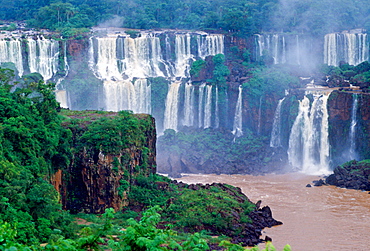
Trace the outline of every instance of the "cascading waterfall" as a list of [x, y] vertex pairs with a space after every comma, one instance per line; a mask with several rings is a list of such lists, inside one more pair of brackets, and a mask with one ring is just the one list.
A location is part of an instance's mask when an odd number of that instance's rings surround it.
[[204, 83], [199, 86], [199, 90], [198, 107], [198, 127], [201, 128], [202, 128], [204, 124], [203, 125], [204, 119], [204, 91], [206, 84]]
[[274, 117], [272, 130], [271, 135], [270, 143], [270, 147], [280, 147], [282, 146], [281, 131], [281, 109], [284, 99], [285, 101], [285, 96], [284, 98], [280, 99], [278, 103], [277, 107], [275, 111]]
[[200, 36], [202, 35], [197, 36], [198, 48], [198, 56], [203, 59], [207, 56], [211, 55], [222, 54], [224, 53], [224, 37], [223, 35], [215, 34], [211, 34], [206, 36]]
[[206, 97], [205, 101], [204, 110], [204, 124], [203, 128], [207, 128], [211, 127], [211, 123], [212, 107], [212, 85], [207, 85], [206, 88], [206, 92], [205, 97]]
[[23, 66], [22, 49], [20, 40], [9, 40], [11, 41], [0, 40], [0, 64], [3, 63], [9, 62], [14, 63], [14, 64], [18, 71], [18, 75], [21, 77], [22, 76], [24, 71]]
[[189, 82], [185, 84], [185, 88], [184, 107], [184, 116], [183, 125], [186, 126], [194, 126], [194, 104], [195, 100], [194, 87], [191, 83], [192, 82]]
[[312, 42], [312, 38], [308, 38], [303, 35], [281, 34], [256, 34], [254, 38], [255, 38], [255, 48], [254, 52], [255, 56], [255, 60], [261, 60], [265, 53], [274, 59], [274, 64], [289, 64], [300, 65], [302, 60], [302, 59], [309, 60], [317, 60], [314, 58], [312, 58], [312, 51], [314, 43]]
[[160, 65], [163, 64], [162, 54], [160, 44], [160, 40], [158, 37], [146, 35], [134, 39], [129, 37], [123, 38], [118, 38], [118, 41], [123, 40], [121, 47], [117, 49], [123, 51], [123, 59], [121, 59], [122, 67], [122, 73], [123, 73], [130, 78], [135, 77], [141, 78], [150, 77], [163, 77], [169, 75], [168, 68], [164, 66], [165, 72], [160, 71]]
[[369, 59], [369, 44], [367, 34], [359, 32], [355, 33], [349, 32], [351, 33], [336, 33], [326, 34], [324, 40], [324, 63], [330, 65], [334, 66], [338, 66], [340, 61], [343, 61], [351, 65], [357, 65]]
[[329, 173], [329, 151], [328, 128], [328, 116], [327, 101], [330, 93], [320, 92], [312, 93], [314, 98], [312, 103], [310, 106], [310, 100], [306, 95], [299, 103], [299, 111], [290, 133], [288, 154], [289, 162], [293, 168], [308, 174], [316, 174]]
[[178, 123], [178, 118], [179, 98], [179, 91], [181, 83], [182, 82], [175, 82], [171, 84], [170, 83], [169, 89], [166, 100], [165, 108], [164, 125], [164, 129], [172, 129], [176, 131], [177, 131]]
[[106, 106], [107, 110], [111, 111], [130, 110], [136, 113], [151, 113], [151, 86], [148, 84], [146, 79], [138, 79], [133, 83], [127, 80], [117, 81], [104, 81], [104, 92], [106, 100]]
[[216, 115], [215, 120], [215, 128], [218, 128], [220, 123], [219, 112], [219, 101], [218, 90], [218, 86], [216, 86], [215, 93], [215, 117]]
[[[106, 110], [131, 109], [141, 112], [151, 110], [149, 109], [138, 108], [139, 104], [137, 100], [131, 97], [137, 97], [140, 91], [141, 98], [150, 97], [146, 92], [149, 85], [145, 88], [136, 88], [136, 80], [134, 89], [131, 83], [136, 79], [146, 79], [150, 77], [164, 77], [171, 81], [182, 79], [189, 77], [189, 71], [191, 62], [199, 58], [222, 53], [224, 49], [223, 41], [223, 35], [212, 34], [211, 35], [183, 33], [175, 34], [173, 49], [170, 43], [170, 38], [167, 34], [164, 36], [156, 36], [160, 33], [142, 33], [139, 37], [134, 38], [111, 35], [107, 37], [90, 38], [89, 57], [89, 66], [96, 77], [104, 81], [105, 107]], [[166, 116], [172, 114], [166, 111], [165, 118], [167, 128], [176, 128], [181, 125], [186, 126], [194, 126], [196, 119], [195, 106], [194, 88], [189, 81], [185, 86], [185, 94], [180, 96], [176, 99], [172, 99], [172, 102], [182, 102], [186, 105], [183, 110], [184, 118], [180, 121], [176, 122], [176, 126], [168, 124], [171, 118], [166, 118]], [[200, 92], [198, 102], [199, 109], [198, 114], [198, 122], [200, 127], [207, 127], [211, 126], [212, 100], [212, 94], [207, 92], [210, 87], [199, 87]], [[196, 39], [198, 48], [194, 55], [192, 51], [192, 35]], [[161, 39], [163, 39], [163, 48], [166, 54], [164, 58], [162, 54]], [[173, 96], [168, 93], [168, 97]], [[185, 99], [180, 101], [180, 97]], [[148, 105], [150, 101], [144, 104]]]
[[236, 105], [235, 114], [234, 118], [233, 129], [232, 133], [237, 137], [239, 137], [243, 135], [242, 126], [242, 86], [239, 86], [239, 92], [237, 101]]
[[357, 94], [353, 94], [353, 102], [351, 116], [351, 122], [349, 136], [350, 145], [349, 154], [349, 160], [352, 160], [357, 158], [356, 149], [356, 132], [357, 118], [358, 100], [358, 96]]
[[27, 39], [28, 43], [28, 50], [29, 56], [28, 60], [30, 72], [36, 72], [40, 73], [43, 77], [45, 81], [49, 80], [56, 74], [58, 70], [59, 60], [59, 44], [57, 41], [46, 39], [40, 36], [38, 40], [31, 39], [31, 38]]
[[185, 77], [189, 76], [190, 64], [191, 60], [195, 58], [194, 57], [191, 53], [191, 39], [190, 34], [177, 34], [175, 38], [175, 42], [176, 62], [176, 67], [175, 76], [178, 77]]

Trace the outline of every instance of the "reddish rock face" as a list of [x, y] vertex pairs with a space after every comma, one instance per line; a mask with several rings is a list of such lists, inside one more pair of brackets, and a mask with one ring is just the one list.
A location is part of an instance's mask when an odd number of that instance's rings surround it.
[[347, 121], [351, 119], [351, 112], [353, 100], [352, 94], [351, 93], [339, 92], [333, 92], [328, 103], [329, 114], [331, 122], [332, 121]]
[[[155, 148], [156, 142], [156, 136], [154, 120], [151, 116], [140, 114], [141, 118], [152, 122], [143, 132], [143, 141], [124, 149], [116, 149], [117, 153], [105, 153], [91, 149], [87, 146], [84, 146], [81, 151], [75, 152], [68, 169], [63, 171], [59, 170], [52, 177], [52, 183], [60, 193], [62, 202], [64, 208], [73, 212], [100, 213], [104, 213], [106, 208], [113, 208], [117, 211], [128, 205], [128, 201], [127, 196], [134, 178], [139, 175], [147, 176], [152, 173], [156, 173], [156, 152]], [[73, 139], [77, 134], [81, 134], [87, 128], [80, 128], [74, 131]], [[73, 141], [71, 145], [74, 148], [82, 142]]]

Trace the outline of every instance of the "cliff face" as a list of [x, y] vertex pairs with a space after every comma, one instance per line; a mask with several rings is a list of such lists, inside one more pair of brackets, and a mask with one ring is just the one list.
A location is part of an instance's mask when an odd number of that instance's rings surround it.
[[[353, 114], [355, 94], [348, 92], [335, 91], [331, 93], [328, 103], [329, 117], [329, 139], [331, 147], [331, 153], [333, 157], [332, 161], [335, 166], [349, 160], [347, 156], [349, 151], [350, 141], [349, 135], [351, 130], [351, 125], [353, 118]], [[357, 110], [355, 111], [356, 117], [354, 135], [354, 141], [355, 151], [358, 159], [370, 158], [370, 153], [369, 149], [370, 145], [370, 118], [369, 114], [370, 110], [370, 96], [366, 93], [361, 93], [356, 95], [358, 100]]]
[[[156, 139], [154, 120], [150, 115], [139, 115], [111, 113], [91, 114], [68, 115], [71, 119], [63, 124], [71, 130], [73, 139], [71, 143], [73, 158], [68, 168], [61, 174], [59, 170], [53, 183], [61, 194], [63, 207], [72, 212], [103, 213], [106, 208], [112, 207], [117, 211], [128, 205], [127, 196], [134, 178], [139, 175], [147, 176], [156, 172], [156, 153], [155, 149]], [[128, 126], [120, 127], [119, 124], [127, 122]]]

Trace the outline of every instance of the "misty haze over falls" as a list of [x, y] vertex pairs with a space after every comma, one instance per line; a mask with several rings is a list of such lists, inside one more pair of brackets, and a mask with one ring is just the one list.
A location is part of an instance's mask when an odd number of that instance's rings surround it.
[[[13, 62], [20, 76], [33, 72], [39, 72], [43, 78], [57, 83], [57, 97], [63, 107], [74, 109], [100, 109], [110, 111], [130, 110], [136, 113], [149, 113], [155, 117], [159, 134], [163, 133], [166, 129], [181, 131], [187, 128], [224, 128], [233, 133], [235, 138], [241, 137], [250, 131], [256, 135], [270, 137], [270, 147], [284, 153], [294, 169], [309, 173], [328, 172], [333, 162], [337, 163], [358, 157], [356, 138], [360, 126], [358, 111], [361, 106], [361, 97], [351, 98], [351, 121], [344, 125], [345, 137], [344, 144], [352, 151], [347, 155], [344, 148], [332, 147], [333, 141], [330, 129], [330, 93], [323, 91], [302, 93], [298, 95], [289, 94], [285, 97], [277, 97], [276, 101], [272, 102], [263, 94], [251, 100], [247, 89], [241, 85], [224, 88], [216, 84], [190, 80], [190, 69], [193, 62], [200, 59], [207, 61], [207, 57], [227, 53], [226, 38], [220, 34], [209, 34], [202, 32], [169, 31], [165, 32], [140, 32], [135, 38], [123, 33], [108, 34], [92, 37], [87, 41], [57, 41], [39, 36], [34, 38], [6, 40], [0, 40], [0, 62]], [[250, 50], [253, 58], [257, 61], [269, 56], [273, 64], [287, 64], [305, 67], [318, 62], [337, 66], [341, 60], [355, 65], [369, 59], [369, 44], [367, 34], [359, 32], [353, 32], [328, 34], [319, 41], [302, 34], [260, 34], [253, 36]], [[72, 54], [81, 47], [84, 52], [80, 59]], [[82, 105], [87, 99], [90, 104]], [[271, 108], [271, 103], [277, 104]], [[90, 91], [96, 95], [91, 96]]]

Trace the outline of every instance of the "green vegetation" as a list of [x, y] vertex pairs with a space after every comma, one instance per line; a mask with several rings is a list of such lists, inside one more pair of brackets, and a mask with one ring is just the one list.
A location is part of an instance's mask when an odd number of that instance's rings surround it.
[[206, 64], [206, 62], [204, 60], [200, 59], [195, 61], [194, 61], [191, 66], [190, 73], [191, 76], [194, 77], [199, 77], [199, 74], [201, 70], [205, 68]]
[[247, 36], [262, 31], [307, 32], [316, 35], [361, 27], [369, 30], [370, 26], [368, 4], [366, 0], [362, 0], [354, 2], [347, 0], [342, 1], [336, 0], [313, 0], [308, 2], [292, 1], [286, 4], [274, 0], [250, 1], [239, 0], [215, 1], [208, 0], [196, 1], [184, 1], [176, 0], [171, 2], [160, 0], [151, 1], [147, 0], [136, 0], [128, 2], [120, 0], [106, 1], [102, 0], [88, 1], [76, 0], [56, 1], [44, 0], [40, 1], [8, 0], [0, 0], [0, 16], [5, 20], [21, 20], [26, 21], [32, 27], [64, 31], [68, 34], [71, 29], [79, 29], [93, 26], [102, 23], [107, 26], [119, 26], [134, 29], [168, 28], [187, 29], [219, 30], [223, 32], [231, 32], [241, 36]]
[[[167, 178], [154, 174], [148, 160], [153, 154], [146, 144], [149, 131], [154, 131], [152, 118], [147, 115], [133, 115], [129, 112], [79, 111], [60, 110], [53, 94], [54, 85], [41, 82], [32, 82], [40, 76], [32, 74], [15, 83], [13, 70], [0, 69], [0, 159], [0, 240], [1, 250], [99, 250], [106, 246], [114, 250], [209, 250], [210, 245], [217, 245], [223, 240], [249, 238], [248, 233], [242, 231], [253, 221], [249, 216], [255, 209], [255, 205], [235, 187], [219, 184], [191, 186], [174, 182]], [[107, 209], [94, 226], [81, 228], [74, 223], [72, 216], [61, 208], [60, 201], [67, 199], [74, 206], [80, 206], [85, 202], [79, 201], [84, 194], [76, 176], [73, 170], [81, 172], [83, 156], [92, 153], [93, 159], [100, 154], [112, 156], [112, 178], [118, 178], [117, 195], [128, 202], [115, 217], [113, 209]], [[77, 190], [67, 188], [66, 194], [59, 194], [49, 182], [58, 170], [63, 170], [65, 179], [71, 181]], [[126, 150], [133, 148], [142, 155], [133, 168], [127, 164], [131, 157]], [[139, 218], [142, 210], [149, 209], [140, 220], [128, 219], [132, 217]], [[215, 240], [204, 233], [221, 235], [220, 239]], [[91, 162], [88, 167], [92, 170], [94, 166]], [[233, 244], [222, 242], [225, 246]], [[48, 244], [40, 246], [41, 242]], [[162, 217], [158, 214], [160, 210]]]
[[[17, 233], [17, 228], [7, 223], [0, 224], [0, 240], [1, 250], [22, 250], [26, 251], [33, 250], [60, 250], [71, 251], [94, 250], [104, 250], [108, 249], [113, 251], [132, 250], [159, 250], [164, 251], [168, 250], [201, 251], [211, 250], [206, 241], [212, 241], [213, 237], [199, 233], [182, 235], [175, 231], [166, 229], [161, 229], [157, 227], [161, 217], [158, 206], [149, 209], [145, 212], [140, 220], [131, 219], [127, 220], [127, 226], [125, 230], [115, 224], [115, 215], [113, 209], [107, 209], [102, 216], [102, 223], [91, 226], [87, 226], [81, 229], [78, 238], [74, 240], [61, 238], [50, 242], [43, 246], [35, 245], [25, 245], [16, 241]], [[237, 244], [233, 244], [226, 240], [222, 240], [218, 246], [228, 251], [249, 251], [277, 251], [271, 243], [266, 243], [266, 248], [261, 250], [257, 247], [251, 248], [245, 248]], [[286, 245], [283, 251], [291, 251], [290, 245]]]
[[327, 84], [331, 87], [349, 87], [349, 83], [355, 86], [360, 86], [360, 88], [370, 90], [370, 64], [367, 60], [358, 65], [354, 66], [347, 64], [341, 64], [339, 67], [323, 65], [320, 70], [323, 75], [328, 76]]
[[274, 94], [275, 93], [282, 97], [284, 96], [284, 93], [286, 89], [299, 87], [299, 78], [292, 76], [286, 68], [280, 66], [266, 67], [263, 66], [255, 68], [251, 73], [252, 77], [248, 81], [243, 84], [243, 86], [247, 91], [249, 98], [256, 100], [262, 95]]
[[0, 167], [0, 221], [7, 222], [6, 228], [17, 226], [17, 235], [13, 237], [21, 243], [27, 244], [43, 242], [53, 235], [59, 235], [62, 231], [64, 236], [71, 236], [70, 224], [72, 219], [65, 212], [61, 211], [58, 195], [54, 188], [46, 181], [53, 173], [56, 168], [68, 166], [71, 155], [68, 143], [70, 135], [61, 125], [59, 116], [57, 112], [58, 105], [54, 98], [53, 85], [36, 82], [18, 84], [14, 91], [9, 92], [16, 85], [12, 81], [14, 77], [13, 71], [8, 69], [0, 69]]

